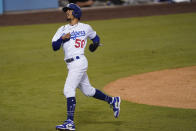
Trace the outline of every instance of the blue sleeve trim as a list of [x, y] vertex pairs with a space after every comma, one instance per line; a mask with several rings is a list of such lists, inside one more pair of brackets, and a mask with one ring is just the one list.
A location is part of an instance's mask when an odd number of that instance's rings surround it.
[[52, 42], [52, 46], [54, 51], [55, 51], [59, 50], [63, 41], [63, 40], [64, 39], [60, 38], [56, 41]]
[[96, 35], [95, 38], [91, 39], [93, 42], [94, 43], [100, 43], [100, 39], [98, 35]]
[[54, 51], [56, 51], [60, 49], [61, 45], [63, 42], [67, 42], [69, 39], [64, 40], [60, 37], [57, 41], [52, 42], [52, 46]]

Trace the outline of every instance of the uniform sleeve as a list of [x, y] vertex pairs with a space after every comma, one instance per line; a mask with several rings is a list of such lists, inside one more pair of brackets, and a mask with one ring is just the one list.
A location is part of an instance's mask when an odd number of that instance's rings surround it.
[[95, 38], [96, 34], [96, 33], [89, 24], [88, 26], [88, 30], [87, 34], [89, 39], [91, 39]]
[[64, 41], [61, 37], [62, 35], [62, 30], [63, 26], [59, 28], [55, 34], [52, 39], [52, 47], [54, 51], [56, 51], [60, 49], [61, 45]]
[[59, 28], [55, 34], [52, 39], [52, 42], [57, 41], [62, 35], [62, 30], [63, 26]]

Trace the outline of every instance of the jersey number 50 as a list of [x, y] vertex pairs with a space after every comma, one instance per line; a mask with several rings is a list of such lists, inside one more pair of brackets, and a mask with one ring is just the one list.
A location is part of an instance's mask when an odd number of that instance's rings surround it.
[[79, 47], [83, 48], [85, 44], [85, 40], [77, 39], [75, 41], [75, 47], [77, 48], [81, 48]]

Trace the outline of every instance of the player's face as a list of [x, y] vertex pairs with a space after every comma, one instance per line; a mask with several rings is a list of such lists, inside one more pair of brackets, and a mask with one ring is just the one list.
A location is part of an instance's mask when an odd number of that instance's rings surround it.
[[75, 18], [74, 17], [72, 14], [73, 10], [67, 10], [66, 13], [67, 20], [71, 20]]

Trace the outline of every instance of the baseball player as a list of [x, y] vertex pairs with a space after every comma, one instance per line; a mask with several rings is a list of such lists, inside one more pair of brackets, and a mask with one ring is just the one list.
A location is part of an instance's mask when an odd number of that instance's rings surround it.
[[120, 104], [121, 100], [120, 97], [111, 97], [105, 94], [99, 90], [94, 88], [90, 83], [88, 77], [87, 73], [88, 63], [87, 59], [84, 55], [84, 50], [87, 44], [87, 38], [91, 39], [93, 43], [89, 45], [89, 49], [92, 53], [93, 52], [97, 49], [100, 44], [100, 39], [96, 32], [92, 29], [90, 25], [82, 23], [79, 22], [80, 19], [82, 14], [80, 7], [75, 4], [71, 3], [62, 9], [66, 13], [67, 21], [70, 23], [68, 24], [60, 27], [57, 31], [52, 40], [52, 46], [54, 51], [55, 51], [59, 50], [62, 46], [65, 55], [64, 60], [66, 62], [68, 70], [68, 73], [64, 87], [64, 94], [67, 100], [67, 119], [63, 124], [55, 126], [57, 130], [75, 130], [74, 119], [74, 115], [76, 103], [76, 99], [75, 96], [76, 92], [76, 88], [80, 89], [84, 95], [105, 101], [113, 107], [114, 116], [116, 119], [119, 115], [120, 111]]

